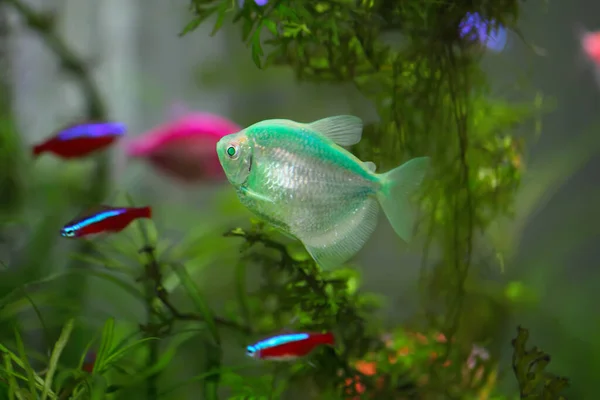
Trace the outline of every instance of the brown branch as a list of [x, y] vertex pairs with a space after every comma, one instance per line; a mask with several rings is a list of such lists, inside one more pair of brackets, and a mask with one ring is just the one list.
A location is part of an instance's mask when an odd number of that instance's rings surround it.
[[[156, 258], [155, 251], [152, 247], [147, 246], [139, 251], [145, 253], [149, 256], [149, 261], [146, 267], [146, 273], [143, 278], [150, 279], [153, 286], [154, 294], [169, 311], [172, 317], [162, 324], [163, 327], [171, 325], [175, 320], [188, 321], [194, 321], [203, 322], [204, 320], [201, 316], [195, 313], [181, 312], [177, 308], [171, 301], [168, 293], [162, 284], [163, 278], [159, 263]], [[225, 318], [214, 316], [215, 323], [221, 326], [236, 330], [246, 334], [254, 333], [251, 327], [245, 326]]]

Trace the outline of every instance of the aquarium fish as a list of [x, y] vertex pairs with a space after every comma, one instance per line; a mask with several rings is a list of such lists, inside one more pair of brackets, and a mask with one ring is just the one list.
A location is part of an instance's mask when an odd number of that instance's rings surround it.
[[596, 32], [589, 32], [582, 26], [578, 24], [576, 27], [577, 33], [581, 48], [585, 57], [593, 64], [595, 78], [598, 84], [600, 84], [600, 31]]
[[118, 122], [88, 122], [86, 123], [74, 124], [63, 129], [53, 136], [42, 143], [35, 145], [32, 151], [34, 158], [45, 152], [51, 152], [65, 159], [83, 157], [89, 154], [107, 147], [117, 139], [125, 134], [127, 129], [125, 124]]
[[97, 356], [96, 352], [92, 351], [90, 351], [85, 355], [82, 366], [82, 370], [83, 370], [91, 374], [93, 371]]
[[60, 232], [61, 236], [68, 238], [73, 238], [88, 237], [106, 233], [114, 233], [119, 232], [124, 229], [133, 221], [139, 218], [151, 218], [152, 212], [150, 207], [114, 207], [102, 205], [90, 209], [65, 225]]
[[287, 333], [273, 336], [260, 341], [253, 345], [247, 346], [246, 354], [253, 358], [275, 361], [287, 361], [296, 359], [307, 355], [313, 351], [316, 347], [323, 345], [334, 346], [335, 340], [333, 333], [328, 332], [326, 333]]
[[218, 157], [229, 181], [235, 188], [242, 203], [255, 214], [284, 232], [300, 240], [314, 260], [323, 268], [336, 267], [348, 260], [360, 250], [376, 227], [380, 203], [396, 234], [406, 241], [410, 240], [414, 219], [408, 198], [422, 182], [429, 164], [429, 157], [415, 158], [388, 172], [380, 174], [375, 173], [375, 163], [363, 162], [342, 147], [354, 145], [360, 141], [363, 126], [360, 118], [346, 115], [325, 118], [308, 124], [282, 119], [268, 120], [257, 123], [237, 133], [223, 137], [217, 144]]
[[477, 12], [468, 12], [459, 24], [459, 36], [472, 42], [476, 42], [494, 52], [501, 52], [505, 47], [507, 43], [507, 31], [505, 27], [498, 23], [493, 19], [488, 20], [484, 18]]
[[126, 144], [126, 156], [146, 159], [153, 167], [169, 176], [188, 183], [205, 181], [226, 180], [214, 149], [219, 139], [226, 135], [239, 131], [241, 127], [226, 118], [209, 113], [193, 112], [184, 113], [182, 111], [180, 116], [153, 129], [132, 140]]

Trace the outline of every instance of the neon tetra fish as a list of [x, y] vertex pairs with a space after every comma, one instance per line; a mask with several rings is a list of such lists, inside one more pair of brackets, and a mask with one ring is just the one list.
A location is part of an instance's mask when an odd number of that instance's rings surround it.
[[83, 157], [107, 147], [111, 144], [118, 138], [124, 135], [127, 129], [125, 124], [117, 122], [91, 122], [72, 125], [60, 131], [54, 136], [39, 144], [34, 146], [32, 151], [34, 158], [45, 152], [51, 152], [65, 159]]
[[253, 358], [275, 361], [287, 361], [296, 359], [307, 355], [320, 345], [327, 345], [332, 346], [336, 343], [333, 333], [328, 332], [326, 333], [290, 333], [273, 336], [260, 341], [253, 345], [247, 346], [247, 355]]
[[91, 236], [106, 233], [114, 233], [119, 232], [126, 228], [133, 220], [140, 218], [151, 218], [152, 212], [150, 207], [130, 208], [132, 207], [112, 207], [102, 205], [90, 210], [66, 224], [60, 231], [61, 236], [68, 238], [77, 238]]

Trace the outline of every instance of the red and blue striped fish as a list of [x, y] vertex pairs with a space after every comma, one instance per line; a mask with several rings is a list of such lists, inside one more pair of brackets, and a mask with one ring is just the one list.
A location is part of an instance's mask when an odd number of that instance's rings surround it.
[[316, 348], [322, 345], [327, 345], [331, 346], [335, 345], [335, 340], [334, 335], [330, 332], [325, 333], [289, 333], [277, 335], [267, 338], [247, 347], [247, 355], [253, 358], [275, 361], [286, 361], [293, 360], [308, 355]]
[[126, 228], [131, 222], [139, 218], [151, 218], [152, 214], [151, 208], [147, 206], [138, 208], [132, 207], [114, 207], [102, 205], [89, 210], [73, 220], [67, 223], [60, 231], [60, 236], [68, 238], [77, 238], [94, 236], [106, 233], [114, 233], [119, 232]]
[[66, 127], [52, 137], [41, 143], [34, 146], [32, 151], [34, 158], [45, 152], [51, 152], [65, 159], [84, 157], [92, 153], [103, 149], [109, 146], [117, 139], [125, 134], [127, 129], [125, 124], [118, 122], [87, 122]]

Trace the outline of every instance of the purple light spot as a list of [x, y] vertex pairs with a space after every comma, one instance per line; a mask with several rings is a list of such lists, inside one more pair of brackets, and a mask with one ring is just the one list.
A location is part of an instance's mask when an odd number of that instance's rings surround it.
[[[268, 4], [268, 0], [254, 0], [255, 4], [256, 4], [259, 6], [264, 6]], [[240, 8], [244, 8], [243, 7], [245, 3], [245, 0], [238, 0], [238, 4]]]
[[[470, 41], [476, 41], [484, 45], [489, 49], [495, 52], [499, 52], [503, 50], [506, 45], [507, 39], [507, 31], [502, 25], [498, 24], [493, 20], [486, 20], [477, 13], [472, 13], [468, 12], [459, 25], [459, 36]], [[488, 34], [488, 29], [490, 30]]]

